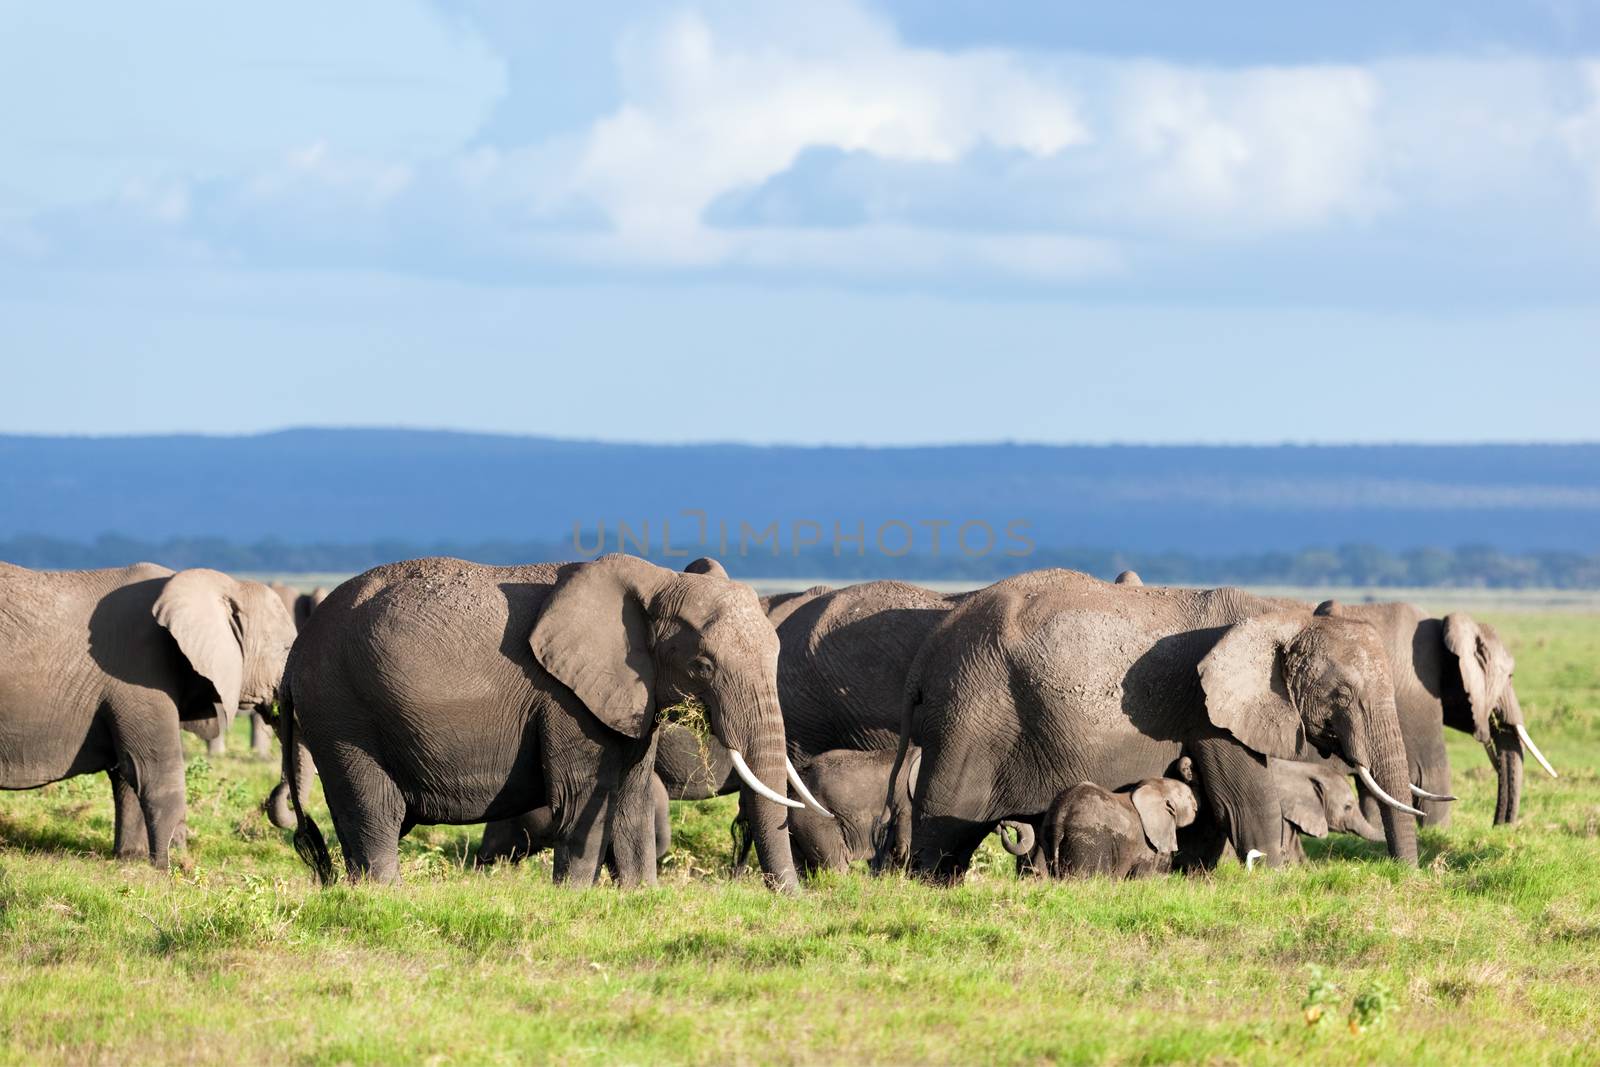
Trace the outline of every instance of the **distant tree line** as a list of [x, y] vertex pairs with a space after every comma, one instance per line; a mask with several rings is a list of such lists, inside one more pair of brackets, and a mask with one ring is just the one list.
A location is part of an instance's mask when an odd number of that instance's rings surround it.
[[[1600, 589], [1600, 555], [1559, 552], [1506, 553], [1489, 546], [1432, 547], [1393, 552], [1371, 545], [1355, 545], [1213, 557], [1176, 552], [1126, 553], [1100, 549], [1040, 547], [1027, 556], [984, 556], [834, 552], [826, 544], [798, 552], [756, 552], [723, 560], [734, 576], [857, 579], [872, 577], [991, 580], [1028, 569], [1063, 567], [1107, 577], [1131, 567], [1149, 584], [1537, 588]], [[32, 568], [67, 569], [119, 566], [146, 559], [176, 568], [203, 566], [232, 571], [295, 573], [355, 573], [384, 562], [427, 555], [447, 555], [492, 564], [562, 561], [574, 558], [571, 543], [502, 541], [418, 543], [397, 538], [350, 544], [294, 544], [271, 539], [249, 544], [208, 537], [146, 541], [107, 533], [88, 543], [28, 534], [0, 541], [0, 559]], [[663, 565], [681, 566], [688, 557], [665, 557], [657, 553], [651, 557]]]

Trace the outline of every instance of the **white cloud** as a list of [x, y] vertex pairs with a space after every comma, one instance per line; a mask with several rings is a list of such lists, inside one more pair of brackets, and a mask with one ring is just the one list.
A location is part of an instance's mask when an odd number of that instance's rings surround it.
[[1257, 231], [1320, 225], [1343, 215], [1365, 216], [1382, 204], [1384, 198], [1374, 172], [1379, 150], [1374, 122], [1380, 87], [1370, 72], [1352, 67], [1259, 68], [1230, 71], [1189, 69], [1143, 61], [1122, 66], [1108, 84], [1105, 170], [1115, 172], [1106, 192], [1120, 214], [1157, 219], [1180, 230], [1219, 224]]
[[602, 205], [622, 241], [636, 242], [652, 257], [678, 253], [691, 262], [704, 258], [709, 240], [701, 219], [708, 204], [730, 189], [756, 184], [786, 170], [805, 148], [825, 146], [864, 151], [885, 159], [955, 163], [975, 146], [984, 143], [1046, 157], [1084, 139], [1086, 133], [1066, 89], [1012, 55], [997, 52], [943, 53], [906, 47], [886, 24], [846, 2], [785, 7], [739, 34], [721, 32], [699, 14], [685, 13], [630, 35], [618, 54], [627, 100], [590, 129], [572, 177], [572, 191]]
[[[0, 228], [0, 240], [31, 255], [112, 233], [129, 256], [150, 231], [170, 234], [147, 247], [314, 264], [330, 262], [475, 271], [554, 268], [791, 272], [840, 279], [993, 278], [1065, 283], [1177, 264], [1195, 249], [1370, 232], [1393, 240], [1420, 219], [1453, 242], [1568, 226], [1572, 214], [1600, 220], [1600, 64], [1522, 57], [1392, 59], [1361, 64], [1229, 68], [999, 49], [941, 50], [907, 44], [885, 18], [850, 0], [750, 6], [714, 0], [634, 23], [595, 65], [614, 67], [615, 90], [602, 111], [521, 144], [480, 138], [490, 115], [541, 108], [562, 86], [539, 68], [496, 54], [486, 37], [413, 2], [384, 8], [382, 36], [360, 8], [222, 15], [195, 0], [134, 19], [119, 7], [97, 34], [64, 15], [25, 23], [0, 10], [0, 122], [16, 118], [16, 136], [0, 150], [0, 222], [7, 181], [22, 191], [13, 201], [53, 207], [42, 226]], [[782, 211], [707, 211], [779, 187]], [[53, 115], [25, 102], [60, 90]], [[70, 76], [44, 69], [64, 54], [76, 63]], [[117, 213], [133, 221], [125, 231], [106, 224]]]

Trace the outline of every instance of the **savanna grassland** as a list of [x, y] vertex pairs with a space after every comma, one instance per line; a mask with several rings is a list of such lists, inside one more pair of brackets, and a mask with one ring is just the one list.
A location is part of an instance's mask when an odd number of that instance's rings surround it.
[[111, 862], [111, 792], [101, 775], [0, 798], [0, 1063], [56, 1063], [988, 1062], [1578, 1064], [1600, 1060], [1600, 615], [1487, 614], [1514, 646], [1519, 693], [1535, 735], [1564, 776], [1552, 782], [1529, 760], [1521, 823], [1492, 829], [1493, 774], [1480, 748], [1458, 734], [1450, 742], [1460, 800], [1453, 827], [1423, 832], [1421, 869], [1405, 871], [1383, 859], [1381, 847], [1352, 839], [1308, 843], [1309, 866], [1251, 873], [1230, 865], [1205, 878], [1063, 884], [1017, 881], [991, 845], [966, 885], [948, 891], [862, 873], [813, 880], [798, 897], [774, 897], [753, 880], [728, 881], [730, 800], [674, 806], [675, 846], [655, 890], [570, 892], [550, 886], [548, 860], [483, 873], [469, 868], [475, 828], [420, 828], [402, 844], [403, 887], [320, 890], [258, 808], [277, 768], [247, 755], [242, 722], [230, 755], [207, 762], [194, 743], [189, 774], [191, 845], [180, 869], [169, 872]]

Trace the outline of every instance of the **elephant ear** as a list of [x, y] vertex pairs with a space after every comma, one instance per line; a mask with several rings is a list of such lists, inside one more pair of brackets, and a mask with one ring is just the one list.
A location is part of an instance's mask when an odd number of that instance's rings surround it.
[[1300, 751], [1304, 728], [1285, 685], [1284, 662], [1286, 648], [1301, 631], [1301, 620], [1288, 613], [1274, 613], [1247, 619], [1232, 626], [1197, 665], [1209, 719], [1215, 726], [1228, 731], [1243, 744], [1262, 755], [1292, 760]]
[[1445, 616], [1443, 623], [1443, 637], [1446, 647], [1457, 659], [1460, 680], [1467, 696], [1474, 726], [1474, 735], [1481, 741], [1487, 742], [1490, 736], [1490, 713], [1492, 709], [1493, 691], [1489, 674], [1491, 660], [1489, 648], [1483, 634], [1475, 620], [1467, 614], [1458, 612]]
[[649, 731], [655, 716], [655, 674], [649, 636], [649, 617], [644, 603], [656, 566], [627, 556], [610, 555], [590, 563], [574, 565], [555, 585], [528, 639], [538, 664], [571, 691], [597, 719], [624, 735], [639, 739]]
[[1301, 832], [1319, 838], [1326, 836], [1330, 829], [1327, 817], [1327, 807], [1321, 783], [1315, 775], [1297, 770], [1283, 775], [1278, 787], [1281, 794], [1281, 808], [1284, 819]]
[[212, 687], [218, 724], [225, 729], [239, 707], [244, 665], [240, 608], [231, 594], [233, 580], [215, 570], [189, 569], [172, 575], [151, 609], [155, 622], [169, 632], [192, 669]]
[[1177, 852], [1176, 818], [1165, 790], [1158, 781], [1141, 785], [1133, 790], [1131, 799], [1142, 824], [1144, 835], [1150, 846], [1163, 855]]

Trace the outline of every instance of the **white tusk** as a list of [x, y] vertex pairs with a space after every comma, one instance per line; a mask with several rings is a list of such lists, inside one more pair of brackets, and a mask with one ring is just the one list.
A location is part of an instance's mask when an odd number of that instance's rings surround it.
[[791, 760], [786, 755], [785, 759], [788, 779], [804, 801], [817, 812], [827, 818], [836, 818], [814, 796], [803, 781]]
[[1397, 810], [1417, 816], [1424, 816], [1423, 812], [1394, 798], [1382, 789], [1376, 782], [1367, 767], [1358, 765], [1356, 769], [1360, 779], [1374, 794], [1378, 799]]
[[772, 790], [761, 782], [753, 773], [738, 750], [728, 749], [735, 770], [746, 785], [760, 796], [790, 808], [804, 808], [804, 804], [792, 800]]
[[1457, 797], [1450, 795], [1434, 794], [1414, 784], [1410, 784], [1410, 789], [1413, 795], [1419, 798], [1424, 799], [1445, 802], [1456, 801]]
[[1558, 778], [1559, 776], [1553, 767], [1545, 757], [1534, 742], [1524, 726], [1520, 723], [1515, 725], [1516, 732], [1522, 743], [1532, 754], [1540, 764], [1552, 778]]
[[1247, 871], [1253, 871], [1254, 862], [1258, 859], [1264, 859], [1266, 854], [1256, 849], [1252, 848], [1247, 853], [1245, 862]]

